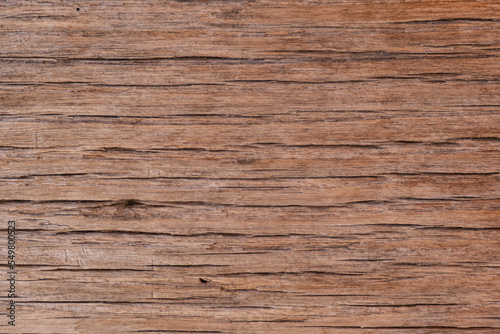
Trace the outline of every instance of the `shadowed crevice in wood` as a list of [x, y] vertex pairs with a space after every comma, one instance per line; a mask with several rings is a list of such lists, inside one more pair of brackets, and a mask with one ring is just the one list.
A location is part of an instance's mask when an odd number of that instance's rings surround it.
[[429, 330], [447, 330], [447, 329], [463, 331], [472, 331], [492, 329], [500, 329], [500, 327], [470, 327], [448, 326], [395, 326], [391, 327], [387, 326], [382, 327], [366, 326], [303, 326], [306, 328], [320, 328], [343, 329], [364, 329], [368, 330], [375, 329], [384, 329], [407, 330], [416, 330], [420, 329]]
[[492, 19], [477, 18], [471, 17], [459, 17], [455, 18], [445, 18], [434, 20], [422, 20], [414, 21], [396, 22], [392, 22], [392, 24], [429, 24], [440, 23], [445, 24], [451, 22], [455, 22], [459, 21], [466, 22], [500, 22], [500, 20]]

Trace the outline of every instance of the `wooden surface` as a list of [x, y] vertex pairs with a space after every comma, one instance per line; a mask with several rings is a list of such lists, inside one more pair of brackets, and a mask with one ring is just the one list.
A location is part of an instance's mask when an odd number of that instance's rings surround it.
[[[359, 1], [170, 1], [4, 1], [0, 2], [0, 189], [2, 280], [0, 333], [496, 333], [500, 333], [500, 1]], [[7, 324], [6, 237], [8, 219], [17, 223], [17, 308], [15, 328]]]

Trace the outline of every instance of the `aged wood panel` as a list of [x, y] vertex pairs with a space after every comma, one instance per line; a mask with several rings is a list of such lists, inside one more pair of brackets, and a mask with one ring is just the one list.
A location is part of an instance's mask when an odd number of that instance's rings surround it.
[[[0, 208], [2, 219], [0, 249], [2, 260], [0, 333], [500, 333], [500, 2], [419, 0], [353, 1], [203, 1], [6, 1], [0, 3]], [[7, 324], [7, 220], [17, 221], [17, 286], [16, 328]]]

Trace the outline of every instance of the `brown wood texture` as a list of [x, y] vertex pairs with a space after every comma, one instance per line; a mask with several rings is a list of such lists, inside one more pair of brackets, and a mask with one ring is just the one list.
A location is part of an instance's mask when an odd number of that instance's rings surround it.
[[[500, 333], [500, 1], [423, 0], [379, 1], [357, 0], [149, 1], [4, 1], [0, 2], [0, 132], [1, 293], [0, 333]], [[16, 327], [7, 324], [7, 220], [17, 221], [17, 300]]]

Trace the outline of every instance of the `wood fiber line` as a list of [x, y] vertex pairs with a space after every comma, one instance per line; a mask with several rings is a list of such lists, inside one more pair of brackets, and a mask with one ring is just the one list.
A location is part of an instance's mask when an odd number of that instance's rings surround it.
[[[500, 3], [495, 0], [468, 1], [434, 0], [369, 0], [121, 1], [5, 1], [0, 4], [0, 189], [1, 234], [0, 333], [383, 333], [500, 333]], [[15, 328], [7, 324], [7, 220], [16, 220], [17, 303]]]

